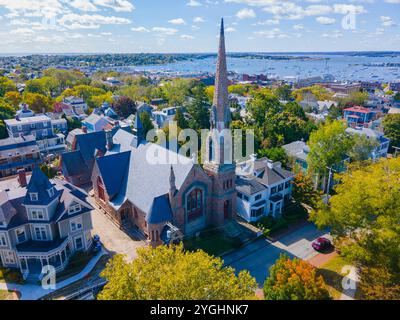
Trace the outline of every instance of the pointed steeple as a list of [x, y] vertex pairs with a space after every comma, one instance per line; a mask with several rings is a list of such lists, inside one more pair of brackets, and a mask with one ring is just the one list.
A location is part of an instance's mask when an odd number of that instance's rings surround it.
[[216, 71], [215, 82], [215, 89], [213, 102], [213, 106], [211, 114], [211, 128], [221, 130], [229, 128], [230, 119], [230, 113], [228, 95], [228, 76], [226, 54], [225, 44], [224, 25], [224, 21], [222, 18], [221, 23], [221, 27], [220, 34], [218, 55]]
[[170, 173], [170, 179], [169, 177], [170, 187], [169, 192], [170, 198], [174, 197], [176, 193], [177, 190], [176, 185], [176, 179], [174, 170], [172, 165], [171, 164]]
[[133, 131], [134, 131], [135, 140], [132, 142], [132, 146], [136, 148], [142, 143], [143, 143], [146, 141], [145, 137], [144, 130], [142, 122], [140, 118], [140, 114], [141, 113], [137, 112], [135, 119]]

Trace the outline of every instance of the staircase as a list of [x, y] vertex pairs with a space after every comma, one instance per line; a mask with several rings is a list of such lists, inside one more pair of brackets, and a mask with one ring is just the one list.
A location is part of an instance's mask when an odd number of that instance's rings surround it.
[[235, 238], [242, 234], [243, 231], [241, 225], [236, 222], [237, 221], [232, 220], [228, 220], [225, 224], [224, 227], [226, 235], [230, 237], [231, 238]]

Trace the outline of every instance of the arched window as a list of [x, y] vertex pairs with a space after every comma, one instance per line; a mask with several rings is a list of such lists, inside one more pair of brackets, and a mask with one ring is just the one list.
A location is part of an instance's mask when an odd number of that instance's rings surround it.
[[105, 190], [103, 182], [100, 176], [97, 179], [97, 186], [98, 196], [101, 200], [106, 201], [105, 194]]
[[197, 219], [203, 216], [203, 191], [200, 189], [195, 189], [188, 195], [187, 196], [186, 203], [187, 219], [189, 222]]
[[210, 137], [209, 144], [209, 161], [211, 162], [215, 160], [214, 151], [214, 143], [212, 137]]

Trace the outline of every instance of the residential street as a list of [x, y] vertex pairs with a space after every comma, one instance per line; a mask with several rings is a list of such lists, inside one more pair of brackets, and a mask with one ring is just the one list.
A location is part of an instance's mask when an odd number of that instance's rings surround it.
[[313, 224], [309, 223], [292, 232], [282, 237], [279, 241], [273, 242], [263, 238], [256, 241], [243, 248], [240, 250], [223, 257], [225, 264], [234, 267], [237, 273], [243, 270], [248, 270], [256, 279], [260, 287], [262, 287], [269, 269], [271, 265], [273, 265], [281, 253], [285, 253], [292, 257], [297, 257], [306, 260], [310, 259], [318, 254], [311, 246], [312, 241], [321, 236], [328, 236], [327, 231], [319, 231]]

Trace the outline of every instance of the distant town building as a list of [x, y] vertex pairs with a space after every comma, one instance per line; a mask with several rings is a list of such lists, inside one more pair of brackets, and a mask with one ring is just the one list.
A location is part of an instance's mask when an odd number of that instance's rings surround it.
[[91, 114], [91, 115], [82, 121], [82, 126], [86, 127], [88, 132], [96, 132], [104, 130], [110, 130], [112, 129], [112, 125], [110, 123], [107, 119], [107, 118], [102, 115], [98, 115], [94, 113]]
[[382, 132], [361, 126], [362, 127], [348, 128], [347, 127], [346, 132], [353, 134], [363, 135], [369, 138], [369, 139], [373, 139], [377, 141], [379, 145], [378, 147], [374, 149], [371, 153], [370, 158], [374, 160], [383, 157], [387, 157], [388, 151], [389, 149], [390, 139], [386, 138]]
[[30, 135], [31, 136], [23, 136], [16, 138], [9, 138], [0, 140], [0, 178], [2, 178], [13, 175], [17, 174], [18, 170], [23, 169], [27, 171], [31, 171], [41, 163], [41, 159], [39, 147], [36, 141], [35, 137]]
[[364, 107], [358, 106], [354, 106], [356, 107], [352, 107], [344, 109], [344, 118], [350, 126], [358, 125], [362, 125], [368, 123], [373, 120], [374, 120], [377, 114], [377, 111], [373, 110]]
[[[33, 135], [36, 139], [37, 143], [39, 146], [41, 152], [46, 153], [57, 153], [61, 152], [65, 150], [65, 136], [61, 133], [55, 133], [53, 128], [52, 121], [48, 116], [44, 115], [39, 115], [34, 117], [24, 118], [20, 118], [4, 120], [7, 130], [9, 137], [17, 138], [22, 136], [26, 136]], [[57, 126], [58, 121], [54, 126]]]
[[167, 126], [174, 118], [176, 114], [177, 110], [177, 108], [175, 107], [168, 107], [170, 108], [166, 108], [159, 111], [153, 111], [153, 115], [155, 122], [156, 120], [157, 125], [159, 128], [163, 128]]

